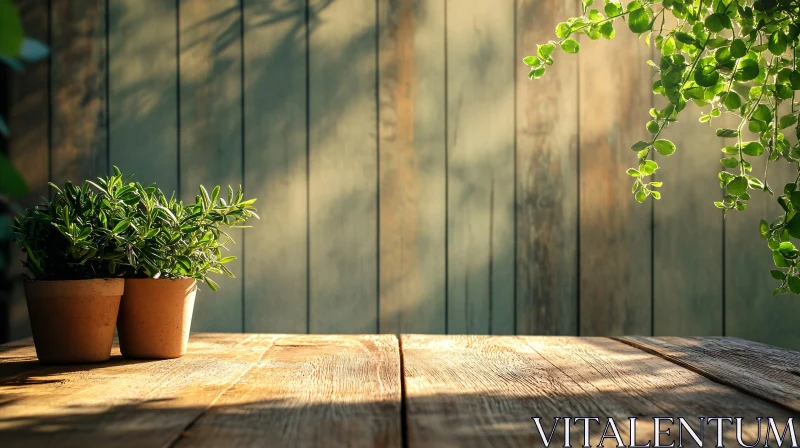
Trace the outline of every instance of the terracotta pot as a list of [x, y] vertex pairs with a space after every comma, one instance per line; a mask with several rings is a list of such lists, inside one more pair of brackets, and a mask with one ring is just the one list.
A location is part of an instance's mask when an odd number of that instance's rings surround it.
[[87, 363], [107, 361], [110, 357], [116, 321], [124, 288], [124, 279], [90, 279], [86, 280], [45, 281], [27, 281], [24, 286], [27, 304], [37, 356], [42, 363]]
[[126, 279], [125, 292], [121, 304], [118, 322], [118, 331], [121, 354], [127, 358], [154, 359], [178, 358], [186, 353], [197, 286], [195, 279], [148, 279]]

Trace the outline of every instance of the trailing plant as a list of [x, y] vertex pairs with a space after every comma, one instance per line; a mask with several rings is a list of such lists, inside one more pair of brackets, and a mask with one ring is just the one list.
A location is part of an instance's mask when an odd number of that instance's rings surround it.
[[251, 217], [259, 218], [253, 205], [256, 199], [244, 200], [241, 185], [235, 195], [230, 185], [227, 189], [227, 199], [220, 197], [221, 188], [217, 185], [210, 194], [201, 185], [194, 204], [185, 205], [173, 196], [168, 199], [159, 189], [153, 187], [145, 188], [136, 183], [136, 188], [141, 199], [132, 226], [136, 228], [137, 237], [130, 251], [128, 261], [133, 270], [132, 276], [159, 278], [193, 278], [206, 283], [213, 291], [218, 289], [217, 283], [207, 276], [212, 273], [234, 276], [226, 265], [237, 258], [223, 254], [227, 244], [234, 242], [224, 228], [246, 228], [243, 223]]
[[[800, 3], [796, 0], [635, 0], [625, 5], [611, 0], [595, 5], [595, 0], [582, 0], [582, 14], [558, 24], [555, 31], [557, 39], [538, 45], [536, 55], [526, 57], [523, 62], [530, 67], [529, 78], [539, 79], [553, 63], [557, 48], [566, 53], [578, 53], [581, 47], [575, 37], [582, 34], [592, 40], [613, 38], [620, 21], [632, 32], [644, 37], [648, 45], [654, 44], [661, 54], [658, 62], [647, 61], [654, 69], [653, 92], [666, 98], [668, 102], [663, 108], [650, 110], [650, 117], [645, 126], [651, 137], [631, 145], [638, 163], [626, 172], [634, 178], [632, 191], [636, 200], [643, 203], [649, 196], [659, 200], [661, 183], [647, 180], [660, 166], [649, 157], [653, 151], [667, 157], [677, 149], [674, 143], [661, 137], [663, 130], [673, 124], [690, 101], [708, 109], [699, 120], [710, 124], [725, 114], [735, 116], [738, 122], [734, 128], [718, 127], [716, 136], [735, 139], [737, 143], [722, 148], [721, 170], [718, 176], [725, 195], [715, 206], [727, 212], [745, 209], [752, 193], [772, 194], [784, 212], [770, 221], [761, 218], [759, 229], [761, 237], [766, 239], [776, 267], [770, 273], [780, 283], [773, 293], [800, 292], [800, 252], [791, 239], [800, 239], [800, 145], [787, 139], [786, 132], [799, 138], [797, 92], [800, 88], [800, 72], [797, 65], [798, 41], [800, 34]], [[795, 181], [774, 189], [769, 182], [770, 162], [792, 164], [797, 172]], [[758, 158], [766, 159], [764, 172], [754, 173], [752, 162]], [[744, 130], [754, 133], [755, 139], [744, 141]]]
[[17, 243], [27, 256], [23, 263], [37, 280], [68, 280], [119, 277], [126, 272], [128, 249], [137, 236], [135, 230], [131, 225], [136, 210], [133, 206], [139, 199], [132, 187], [125, 184], [120, 175], [98, 180], [105, 188], [103, 194], [99, 194], [90, 187], [91, 183], [86, 181], [80, 188], [67, 181], [62, 189], [51, 183], [55, 193], [53, 199], [28, 209], [15, 220], [14, 229]]

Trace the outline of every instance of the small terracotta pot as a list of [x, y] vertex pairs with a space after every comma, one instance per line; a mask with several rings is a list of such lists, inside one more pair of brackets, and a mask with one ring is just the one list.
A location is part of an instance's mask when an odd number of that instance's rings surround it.
[[45, 281], [27, 281], [24, 286], [27, 304], [37, 356], [42, 363], [87, 363], [107, 361], [110, 357], [116, 321], [124, 288], [124, 279], [90, 279], [86, 280]]
[[195, 279], [126, 279], [124, 295], [122, 299], [118, 321], [118, 332], [120, 348], [122, 355], [129, 358], [148, 359], [157, 359], [178, 358], [186, 353], [197, 286]]

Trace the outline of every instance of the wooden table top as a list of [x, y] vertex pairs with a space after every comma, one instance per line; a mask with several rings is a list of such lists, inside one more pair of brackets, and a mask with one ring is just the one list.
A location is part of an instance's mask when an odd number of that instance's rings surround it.
[[[641, 444], [653, 437], [653, 417], [685, 417], [696, 429], [699, 416], [743, 417], [745, 441], [753, 442], [758, 433], [756, 417], [773, 417], [781, 430], [789, 417], [800, 415], [800, 353], [733, 338], [620, 338], [477, 336], [307, 335], [193, 334], [188, 354], [180, 359], [157, 361], [127, 361], [116, 350], [108, 363], [85, 366], [44, 366], [38, 363], [30, 340], [0, 346], [0, 447], [25, 446], [270, 446], [383, 447], [462, 446], [543, 446], [533, 417], [539, 417], [548, 435], [555, 417], [599, 417], [602, 426], [590, 426], [594, 447], [611, 417], [626, 445], [630, 432], [629, 417], [637, 417], [637, 438]], [[570, 431], [573, 446], [583, 445], [583, 428], [575, 424]], [[713, 447], [716, 431], [710, 426], [701, 437]], [[726, 445], [737, 446], [735, 430], [725, 430]], [[555, 430], [553, 446], [563, 446], [563, 427]], [[616, 446], [613, 438], [605, 446]]]

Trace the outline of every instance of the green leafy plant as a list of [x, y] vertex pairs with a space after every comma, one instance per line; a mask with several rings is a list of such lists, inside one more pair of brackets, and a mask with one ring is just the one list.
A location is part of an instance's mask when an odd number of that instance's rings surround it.
[[[660, 166], [648, 157], [654, 151], [669, 157], [676, 149], [675, 143], [660, 137], [664, 129], [673, 124], [690, 101], [709, 110], [699, 120], [710, 124], [724, 114], [735, 116], [739, 124], [734, 128], [719, 127], [716, 136], [736, 139], [736, 144], [722, 148], [720, 186], [726, 191], [723, 199], [713, 204], [726, 212], [745, 209], [751, 193], [762, 192], [774, 196], [784, 212], [771, 221], [760, 220], [760, 236], [767, 241], [777, 268], [770, 274], [780, 282], [774, 294], [790, 292], [800, 295], [800, 252], [791, 239], [800, 239], [800, 145], [789, 141], [784, 133], [789, 132], [800, 138], [795, 92], [800, 89], [800, 72], [797, 67], [798, 41], [800, 34], [800, 3], [794, 0], [635, 0], [625, 5], [609, 0], [595, 6], [594, 0], [582, 0], [582, 16], [570, 18], [556, 27], [556, 39], [537, 46], [536, 55], [524, 58], [523, 62], [530, 67], [530, 79], [540, 79], [554, 60], [557, 48], [568, 54], [580, 51], [577, 35], [586, 35], [592, 40], [613, 38], [618, 22], [625, 22], [631, 32], [645, 36], [646, 43], [660, 50], [659, 62], [648, 61], [654, 70], [653, 92], [666, 98], [669, 103], [661, 109], [651, 109], [646, 126], [651, 138], [632, 144], [638, 163], [626, 172], [635, 179], [632, 190], [636, 200], [643, 203], [649, 196], [659, 200], [661, 183], [646, 181]], [[776, 194], [768, 182], [770, 162], [792, 164], [798, 172], [794, 182], [786, 184]], [[760, 157], [766, 159], [764, 173], [753, 172], [751, 161]], [[745, 129], [755, 135], [754, 140], [744, 141]]]
[[256, 199], [244, 200], [241, 186], [235, 194], [229, 185], [226, 199], [220, 196], [220, 186], [215, 187], [210, 194], [202, 185], [194, 204], [185, 205], [172, 196], [168, 199], [161, 191], [153, 187], [145, 188], [136, 184], [140, 200], [137, 212], [131, 225], [136, 229], [137, 237], [131, 248], [128, 261], [133, 269], [133, 276], [159, 278], [194, 278], [207, 284], [215, 292], [219, 285], [207, 275], [214, 273], [235, 277], [225, 265], [237, 258], [223, 254], [227, 244], [235, 242], [224, 229], [229, 228], [246, 228], [243, 223], [251, 217], [259, 218], [253, 205]]
[[169, 199], [156, 185], [146, 186], [131, 180], [114, 167], [114, 175], [98, 178], [96, 182], [86, 181], [79, 189], [68, 182], [62, 190], [51, 183], [56, 192], [54, 199], [29, 209], [16, 220], [14, 227], [18, 243], [27, 256], [24, 263], [38, 280], [58, 280], [119, 277], [194, 278], [207, 284], [215, 291], [219, 285], [207, 276], [212, 273], [234, 275], [225, 265], [237, 258], [222, 254], [233, 241], [224, 228], [244, 228], [243, 222], [252, 217], [258, 218], [254, 205], [255, 199], [244, 200], [241, 186], [236, 193], [228, 186], [227, 199], [220, 197], [220, 186], [215, 187], [210, 194], [202, 186], [194, 204], [185, 205], [172, 194]]
[[98, 194], [90, 187], [91, 183], [86, 182], [79, 188], [67, 182], [62, 189], [51, 183], [55, 193], [53, 199], [28, 209], [15, 220], [14, 229], [17, 242], [26, 255], [24, 264], [37, 280], [68, 280], [119, 277], [126, 272], [129, 248], [137, 235], [131, 224], [136, 210], [133, 206], [138, 202], [138, 197], [130, 186], [125, 184], [119, 175], [100, 180], [106, 187], [107, 193]]

